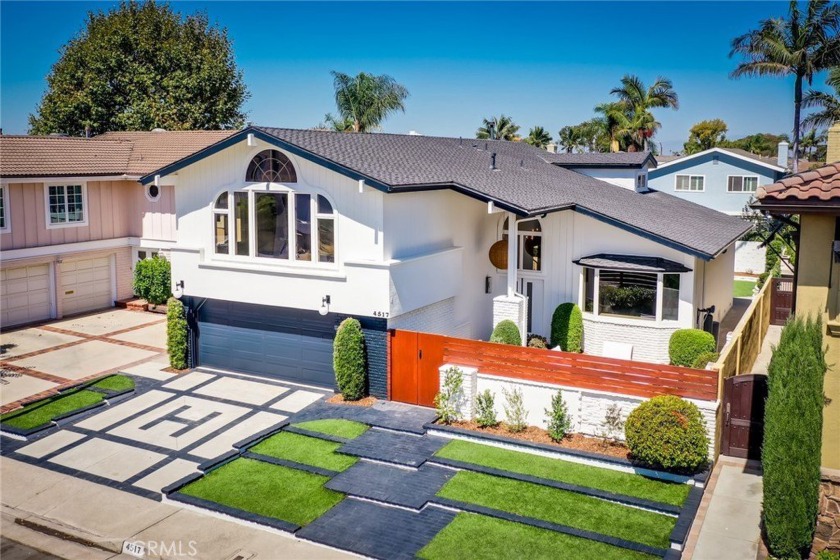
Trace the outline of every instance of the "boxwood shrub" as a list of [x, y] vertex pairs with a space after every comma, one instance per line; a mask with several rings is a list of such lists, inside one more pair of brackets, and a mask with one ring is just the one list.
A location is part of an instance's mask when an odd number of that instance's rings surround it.
[[812, 542], [819, 503], [821, 448], [824, 400], [823, 380], [827, 368], [823, 346], [821, 322], [797, 317], [785, 326], [768, 368], [768, 396], [765, 408], [764, 435], [762, 451], [763, 475], [763, 518], [770, 550], [773, 556], [781, 558], [806, 557]]
[[187, 361], [188, 345], [188, 330], [185, 309], [183, 303], [179, 300], [173, 297], [167, 301], [167, 348], [171, 367], [175, 369], [186, 369], [188, 365]]
[[551, 347], [559, 346], [562, 350], [570, 352], [582, 352], [583, 328], [583, 320], [582, 313], [578, 305], [569, 302], [561, 304], [556, 308], [552, 317], [551, 330]]
[[136, 263], [134, 272], [133, 289], [136, 295], [146, 300], [151, 304], [158, 305], [166, 302], [168, 298], [172, 296], [171, 287], [171, 264], [166, 258], [156, 256], [151, 259], [145, 259]]
[[492, 333], [490, 340], [490, 342], [514, 345], [518, 346], [522, 344], [522, 339], [520, 331], [516, 324], [511, 320], [503, 320], [497, 324]]
[[671, 336], [669, 343], [669, 354], [671, 365], [687, 367], [692, 367], [701, 355], [705, 353], [714, 353], [716, 350], [716, 341], [712, 334], [699, 329], [682, 329], [674, 332]]
[[701, 369], [705, 369], [708, 364], [717, 362], [719, 358], [719, 354], [716, 352], [702, 352], [694, 361], [691, 366], [692, 368]]
[[366, 383], [366, 364], [364, 335], [359, 321], [349, 317], [340, 324], [334, 340], [333, 358], [335, 375], [338, 388], [346, 400], [352, 401], [361, 399], [364, 395]]
[[703, 417], [696, 405], [679, 397], [670, 395], [661, 395], [645, 401], [630, 413], [625, 424], [625, 435], [627, 444], [635, 460], [652, 467], [683, 472], [694, 472], [705, 466], [708, 461], [708, 448], [709, 442]]

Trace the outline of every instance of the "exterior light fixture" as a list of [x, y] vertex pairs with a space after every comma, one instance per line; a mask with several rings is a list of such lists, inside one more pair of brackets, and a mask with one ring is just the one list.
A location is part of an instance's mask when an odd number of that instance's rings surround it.
[[177, 282], [174, 284], [173, 296], [179, 299], [185, 294], [183, 294], [184, 286], [184, 282], [185, 281], [181, 280]]
[[319, 309], [319, 313], [321, 316], [325, 316], [328, 314], [331, 301], [330, 295], [325, 295], [322, 299], [322, 304]]

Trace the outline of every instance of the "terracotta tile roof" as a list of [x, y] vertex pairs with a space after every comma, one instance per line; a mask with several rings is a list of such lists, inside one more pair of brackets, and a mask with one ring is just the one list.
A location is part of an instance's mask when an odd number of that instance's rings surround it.
[[840, 161], [814, 169], [786, 177], [775, 183], [757, 188], [756, 197], [760, 206], [768, 206], [782, 204], [790, 205], [800, 203], [810, 204], [823, 203], [840, 206]]
[[124, 175], [140, 176], [190, 155], [231, 135], [236, 131], [152, 131], [148, 132], [111, 132], [89, 139], [76, 137], [0, 135], [0, 176], [10, 178], [21, 177], [95, 176]]

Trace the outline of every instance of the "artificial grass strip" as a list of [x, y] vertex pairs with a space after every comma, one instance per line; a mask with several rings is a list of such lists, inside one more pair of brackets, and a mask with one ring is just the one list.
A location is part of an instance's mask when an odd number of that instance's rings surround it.
[[240, 458], [212, 471], [200, 479], [185, 486], [179, 492], [192, 496], [264, 516], [278, 519], [301, 526], [312, 522], [341, 501], [345, 495], [322, 487], [329, 478], [298, 470], [244, 458]]
[[270, 437], [251, 448], [252, 452], [334, 471], [341, 471], [345, 470], [357, 462], [358, 458], [336, 453], [341, 444], [288, 432], [281, 432]]
[[733, 297], [752, 297], [754, 288], [756, 284], [756, 282], [748, 280], [735, 280], [733, 287]]
[[532, 560], [571, 558], [578, 560], [648, 560], [656, 557], [578, 537], [513, 522], [471, 513], [461, 513], [418, 553], [419, 557], [428, 560], [496, 560], [502, 558], [520, 558]]
[[676, 523], [676, 518], [615, 503], [584, 495], [535, 484], [468, 471], [460, 471], [444, 485], [437, 495], [446, 498], [471, 503], [520, 515], [599, 533], [661, 548], [670, 548], [669, 536]]
[[57, 417], [97, 403], [104, 399], [104, 395], [95, 391], [77, 390], [46, 398], [26, 406], [22, 409], [13, 411], [0, 416], [0, 422], [19, 429], [28, 430], [45, 424]]
[[91, 387], [116, 392], [126, 391], [135, 388], [135, 382], [131, 377], [123, 375], [116, 374], [101, 379], [89, 386]]
[[342, 419], [321, 419], [293, 424], [294, 426], [311, 431], [348, 439], [354, 439], [366, 432], [370, 428], [365, 424], [354, 421]]
[[563, 460], [489, 446], [461, 440], [453, 440], [436, 453], [437, 456], [516, 473], [529, 475], [576, 485], [654, 501], [677, 506], [682, 506], [692, 488], [688, 485], [652, 479], [639, 475], [590, 466]]

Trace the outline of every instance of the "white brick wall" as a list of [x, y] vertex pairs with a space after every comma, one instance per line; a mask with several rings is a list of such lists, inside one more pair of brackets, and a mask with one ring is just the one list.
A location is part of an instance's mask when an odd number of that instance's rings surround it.
[[761, 274], [765, 268], [766, 248], [760, 248], [761, 242], [755, 241], [736, 241], [735, 246], [735, 272], [740, 273]]
[[505, 295], [493, 298], [493, 327], [503, 320], [512, 320], [518, 327], [523, 340], [522, 344], [525, 345], [527, 334], [527, 297], [523, 296], [519, 296], [509, 297]]
[[469, 325], [455, 326], [455, 298], [453, 297], [414, 310], [389, 319], [388, 328], [416, 331], [449, 336], [461, 336], [463, 332]]
[[584, 352], [593, 355], [603, 356], [603, 344], [607, 341], [627, 343], [633, 345], [632, 360], [669, 364], [668, 346], [672, 333], [680, 328], [677, 326], [665, 326], [653, 322], [633, 321], [622, 322], [609, 318], [588, 316], [584, 314]]
[[[475, 369], [459, 366], [464, 373], [464, 395], [471, 398], [462, 402], [461, 412], [464, 418], [471, 419], [473, 414], [474, 398], [477, 393], [488, 389], [495, 395], [495, 408], [498, 420], [504, 420], [504, 398], [502, 387], [510, 391], [516, 387], [522, 391], [525, 407], [528, 412], [527, 424], [546, 429], [547, 425], [547, 416], [545, 410], [550, 408], [551, 398], [558, 390], [562, 390], [564, 399], [572, 421], [572, 431], [590, 436], [600, 436], [607, 408], [615, 404], [619, 407], [622, 418], [626, 419], [632, 410], [648, 399], [644, 398], [607, 392], [595, 391], [482, 374]], [[714, 443], [718, 402], [686, 399], [698, 406], [706, 422], [706, 430], [710, 443], [709, 450], [710, 456], [714, 456]], [[445, 372], [452, 364], [445, 364], [440, 368], [441, 384]], [[621, 434], [619, 439], [623, 440], [625, 435]]]

